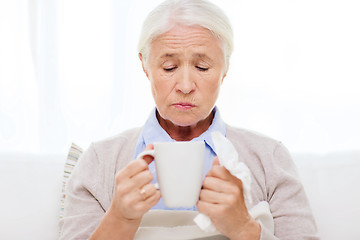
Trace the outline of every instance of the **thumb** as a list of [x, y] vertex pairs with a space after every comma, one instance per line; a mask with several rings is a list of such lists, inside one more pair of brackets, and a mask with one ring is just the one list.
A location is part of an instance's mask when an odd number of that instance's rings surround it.
[[[147, 164], [150, 164], [154, 159], [154, 157], [150, 155], [146, 155], [141, 158], [147, 162]], [[145, 149], [146, 150], [153, 150], [154, 148], [153, 144], [148, 144]]]
[[212, 166], [220, 165], [219, 159], [218, 156], [216, 156], [213, 161]]

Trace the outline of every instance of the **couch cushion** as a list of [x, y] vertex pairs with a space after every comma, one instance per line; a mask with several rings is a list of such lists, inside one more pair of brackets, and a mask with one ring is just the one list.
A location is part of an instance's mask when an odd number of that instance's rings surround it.
[[304, 185], [307, 194], [317, 223], [321, 239], [331, 240], [346, 239], [359, 239], [359, 234], [357, 230], [359, 224], [358, 220], [360, 216], [360, 208], [358, 203], [360, 202], [360, 189], [358, 185], [360, 182], [360, 151], [348, 151], [346, 152], [336, 152], [325, 154], [293, 154], [296, 163], [298, 167], [300, 176]]
[[0, 166], [1, 170], [0, 179], [1, 198], [0, 210], [1, 214], [0, 219], [0, 239], [58, 239], [58, 224], [60, 205], [61, 183], [66, 155], [56, 155], [13, 152], [15, 153], [0, 153]]

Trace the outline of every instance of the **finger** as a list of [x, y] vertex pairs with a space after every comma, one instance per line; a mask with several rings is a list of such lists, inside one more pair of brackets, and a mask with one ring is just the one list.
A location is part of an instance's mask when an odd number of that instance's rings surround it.
[[131, 177], [131, 187], [136, 188], [140, 188], [149, 183], [152, 181], [153, 177], [152, 173], [147, 169], [143, 171], [142, 171]]
[[225, 181], [216, 177], [210, 177], [208, 176], [204, 179], [202, 188], [218, 192], [226, 192], [226, 188], [228, 183]]
[[199, 198], [202, 202], [203, 201], [214, 204], [219, 204], [223, 202], [227, 197], [226, 194], [210, 190], [206, 189], [202, 189], [204, 190], [201, 190]]
[[199, 212], [204, 214], [210, 217], [216, 214], [218, 204], [215, 204], [200, 200], [199, 200], [196, 205]]
[[148, 184], [144, 185], [140, 190], [140, 194], [142, 195], [142, 197], [144, 200], [154, 195], [157, 191], [157, 190], [153, 184]]
[[[155, 159], [150, 155], [146, 155], [141, 159], [145, 160], [146, 163], [149, 164]], [[151, 144], [148, 144], [145, 149], [146, 150], [153, 150], [154, 148], [155, 147]]]
[[[148, 165], [153, 161], [153, 157], [149, 155], [145, 155], [142, 159], [137, 159], [129, 163], [123, 170], [124, 177], [132, 177], [140, 172], [148, 169]], [[151, 144], [147, 145], [145, 150], [151, 150], [155, 147]]]
[[144, 202], [148, 207], [147, 206], [147, 211], [149, 210], [159, 202], [160, 198], [160, 191], [156, 191], [154, 194], [147, 198]]
[[[243, 184], [241, 180], [235, 176], [232, 175], [225, 167], [214, 164], [206, 176], [205, 180], [204, 179], [203, 187], [207, 187], [210, 189], [217, 191], [229, 193], [237, 193], [239, 190], [242, 194], [243, 188]], [[220, 182], [216, 185], [210, 186], [212, 185], [208, 185], [205, 181], [208, 177], [214, 178], [220, 180], [224, 182]], [[207, 183], [214, 184], [215, 179], [209, 179], [211, 180]]]
[[[152, 193], [154, 194], [149, 195], [146, 197], [145, 198], [145, 194], [149, 194], [148, 193], [141, 193], [141, 189], [138, 194], [137, 201], [141, 209], [145, 209], [145, 211], [147, 211], [157, 204], [157, 203], [160, 199], [160, 191], [154, 190], [156, 191]], [[145, 192], [147, 191], [143, 189], [142, 189]]]
[[242, 192], [242, 185], [241, 180], [237, 179], [237, 178], [233, 181], [229, 181], [225, 180], [215, 177], [208, 177], [208, 176], [204, 179], [203, 183], [203, 187], [201, 188], [205, 189], [221, 193], [237, 194]]
[[130, 178], [139, 173], [143, 171], [148, 169], [148, 164], [142, 159], [138, 159], [131, 161], [128, 165], [117, 173], [117, 180], [121, 181], [122, 180], [126, 178]]
[[212, 167], [207, 174], [207, 176], [209, 176], [219, 178], [224, 180], [231, 181], [233, 177], [233, 175], [223, 166], [217, 165], [215, 162]]
[[131, 196], [128, 197], [126, 208], [126, 211], [129, 211], [129, 214], [134, 215], [138, 217], [142, 216], [154, 206], [156, 205], [156, 204], [160, 199], [160, 193], [158, 192], [149, 197], [145, 199], [141, 196], [139, 188], [137, 192], [132, 192]]

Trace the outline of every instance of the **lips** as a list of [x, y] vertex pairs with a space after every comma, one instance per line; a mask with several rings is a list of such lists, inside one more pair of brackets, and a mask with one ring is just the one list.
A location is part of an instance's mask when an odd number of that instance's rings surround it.
[[195, 105], [190, 103], [184, 102], [181, 102], [173, 104], [174, 107], [180, 110], [187, 110], [191, 109], [195, 107]]

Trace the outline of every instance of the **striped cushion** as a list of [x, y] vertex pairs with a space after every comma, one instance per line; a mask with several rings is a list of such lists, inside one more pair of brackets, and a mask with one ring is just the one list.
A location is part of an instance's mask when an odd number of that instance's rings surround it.
[[73, 143], [72, 144], [69, 151], [68, 156], [65, 163], [63, 177], [63, 184], [62, 189], [61, 200], [60, 219], [63, 218], [64, 212], [64, 204], [66, 196], [65, 192], [66, 188], [66, 185], [71, 174], [79, 158], [83, 151], [79, 146]]

